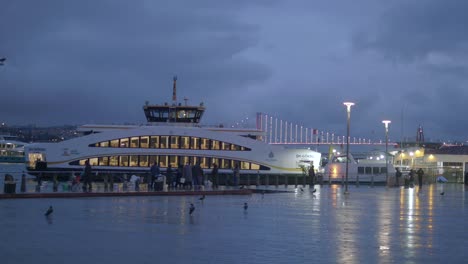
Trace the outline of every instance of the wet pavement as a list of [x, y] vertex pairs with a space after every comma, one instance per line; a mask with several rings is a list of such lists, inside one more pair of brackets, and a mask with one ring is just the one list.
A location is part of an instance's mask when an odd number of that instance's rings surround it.
[[[468, 256], [466, 246], [468, 235], [464, 227], [468, 214], [465, 186], [459, 184], [437, 185], [423, 185], [423, 191], [418, 194], [417, 188], [413, 189], [360, 186], [350, 186], [348, 195], [343, 195], [343, 189], [338, 185], [317, 187], [315, 194], [306, 186], [302, 192], [299, 188], [279, 186], [278, 190], [288, 190], [292, 192], [243, 195], [207, 196], [203, 201], [197, 196], [107, 197], [100, 198], [0, 200], [0, 255], [3, 263], [165, 263], [362, 263], [465, 263]], [[55, 210], [50, 217], [45, 217], [44, 213], [51, 204]], [[196, 208], [191, 216], [188, 211], [191, 202]], [[248, 202], [248, 210], [243, 209], [244, 202]]]

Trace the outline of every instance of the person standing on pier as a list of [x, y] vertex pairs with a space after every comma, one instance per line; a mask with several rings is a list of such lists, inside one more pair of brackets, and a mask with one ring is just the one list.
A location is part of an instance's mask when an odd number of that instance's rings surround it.
[[169, 163], [167, 168], [166, 171], [166, 180], [169, 189], [172, 189], [173, 186], [175, 186], [175, 180], [173, 176], [173, 172], [171, 164]]
[[192, 169], [192, 177], [193, 175], [194, 184], [196, 189], [201, 189], [201, 187], [203, 184], [203, 173], [204, 173], [202, 168], [201, 167], [200, 163], [199, 162], [195, 164]]
[[423, 172], [422, 168], [419, 168], [417, 172], [416, 173], [418, 177], [419, 192], [420, 191], [421, 191], [422, 186], [423, 182], [424, 170]]
[[154, 188], [154, 183], [156, 178], [160, 173], [160, 168], [157, 162], [155, 160], [154, 162], [150, 169], [150, 180], [148, 184], [148, 189], [151, 190]]
[[310, 184], [310, 189], [315, 189], [315, 169], [313, 164], [311, 164], [311, 165], [308, 172], [309, 176]]
[[84, 181], [83, 190], [86, 191], [91, 192], [92, 190], [92, 169], [88, 159], [85, 162], [85, 166], [83, 175], [84, 177]]
[[218, 167], [216, 163], [213, 163], [212, 168], [211, 177], [212, 187], [213, 189], [217, 189], [218, 187]]
[[191, 162], [187, 162], [185, 166], [183, 168], [183, 175], [182, 175], [185, 180], [184, 185], [184, 187], [189, 187], [189, 189], [192, 189], [193, 185], [192, 184], [192, 167], [190, 163]]
[[396, 174], [395, 172], [396, 181], [395, 186], [398, 187], [399, 187], [399, 182], [402, 175], [402, 173], [399, 168], [396, 168]]

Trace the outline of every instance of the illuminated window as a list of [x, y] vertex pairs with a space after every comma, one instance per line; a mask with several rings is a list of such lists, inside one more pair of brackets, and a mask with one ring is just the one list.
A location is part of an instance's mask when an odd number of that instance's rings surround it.
[[250, 163], [248, 162], [241, 162], [240, 170], [241, 169], [246, 170], [250, 169]]
[[229, 169], [230, 167], [231, 161], [226, 159], [220, 159], [219, 169], [220, 168], [225, 169]]
[[201, 148], [202, 150], [206, 150], [210, 149], [210, 140], [205, 138], [202, 138], [201, 141]]
[[149, 166], [152, 166], [154, 163], [159, 164], [159, 157], [157, 156], [149, 156]]
[[160, 147], [166, 149], [164, 148], [169, 148], [169, 136], [161, 136], [160, 139]]
[[127, 138], [124, 138], [120, 139], [120, 147], [124, 148], [128, 148], [129, 146], [129, 139]]
[[148, 147], [153, 148], [157, 148], [161, 147], [159, 145], [159, 136], [151, 136], [150, 139], [150, 146]]
[[259, 170], [260, 169], [260, 165], [253, 163], [252, 162], [250, 168], [253, 170]]
[[101, 147], [109, 147], [109, 141], [105, 141], [103, 142], [102, 142], [98, 145]]
[[138, 166], [138, 156], [136, 155], [131, 155], [129, 161], [129, 166], [134, 167]]
[[148, 167], [149, 165], [148, 166], [149, 162], [148, 164], [149, 159], [148, 156], [144, 155], [140, 155], [142, 156], [139, 156], [139, 166], [142, 167]]
[[128, 156], [122, 156], [118, 157], [120, 158], [120, 163], [119, 161], [120, 166], [124, 166], [125, 167], [129, 165], [129, 160]]
[[108, 166], [109, 162], [109, 157], [99, 157], [98, 160], [99, 166]]
[[109, 159], [109, 166], [118, 166], [119, 164], [119, 157], [117, 156], [111, 156]]
[[222, 142], [221, 147], [222, 150], [230, 150], [231, 146], [231, 145], [230, 143]]
[[139, 148], [139, 137], [132, 137], [130, 141], [131, 142], [130, 147], [133, 148]]
[[160, 167], [167, 167], [168, 163], [168, 156], [159, 156]]
[[110, 145], [110, 146], [114, 148], [118, 148], [119, 146], [119, 140], [117, 139], [115, 140], [111, 140]]
[[149, 146], [149, 137], [147, 136], [143, 136], [145, 137], [141, 137], [140, 140], [140, 147], [143, 148], [148, 148]]
[[200, 149], [200, 138], [192, 137], [191, 140], [191, 149]]
[[169, 165], [170, 163], [173, 168], [177, 168], [178, 166], [178, 156], [169, 156]]
[[206, 169], [210, 167], [210, 158], [206, 157], [201, 157], [199, 161], [200, 161], [200, 164], [201, 168]]
[[213, 163], [214, 164], [218, 165], [219, 168], [219, 159], [215, 158], [213, 158], [212, 157], [210, 166], [212, 167]]
[[179, 147], [179, 136], [172, 136], [170, 137], [171, 147], [173, 149], [178, 149]]
[[98, 164], [98, 158], [91, 158], [92, 159], [89, 159], [91, 167], [92, 166], [97, 166]]
[[212, 140], [212, 148], [210, 149], [215, 150], [219, 150], [220, 148], [220, 142], [216, 140]]
[[180, 138], [181, 142], [181, 148], [184, 149], [189, 149], [190, 147], [190, 137], [183, 136]]

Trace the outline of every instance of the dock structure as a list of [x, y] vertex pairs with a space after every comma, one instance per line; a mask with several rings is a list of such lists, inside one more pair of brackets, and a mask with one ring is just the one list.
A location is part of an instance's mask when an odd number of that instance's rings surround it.
[[113, 197], [125, 197], [148, 196], [181, 196], [192, 195], [196, 196], [209, 195], [250, 195], [255, 191], [248, 189], [229, 189], [225, 190], [211, 190], [207, 191], [201, 190], [185, 191], [187, 190], [173, 191], [157, 191], [125, 192], [52, 192], [20, 193], [0, 193], [0, 199], [17, 199], [40, 198], [78, 198]]

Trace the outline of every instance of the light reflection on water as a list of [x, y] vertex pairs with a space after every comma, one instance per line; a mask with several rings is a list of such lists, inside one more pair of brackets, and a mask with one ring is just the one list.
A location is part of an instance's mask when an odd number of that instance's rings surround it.
[[[0, 254], [3, 263], [62, 263], [65, 258], [68, 263], [98, 262], [107, 263], [151, 263], [158, 262], [181, 263], [303, 263], [308, 262], [339, 263], [437, 263], [442, 259], [448, 263], [462, 263], [466, 258], [464, 245], [467, 237], [464, 227], [467, 216], [464, 185], [445, 185], [445, 196], [439, 195], [441, 187], [436, 185], [424, 186], [423, 192], [418, 195], [417, 189], [370, 187], [362, 185], [358, 188], [350, 185], [350, 195], [344, 195], [341, 186], [319, 187], [314, 195], [307, 186], [302, 192], [289, 187], [290, 193], [243, 196], [209, 196], [202, 202], [193, 196], [167, 197], [120, 197], [96, 198], [0, 200]], [[43, 214], [50, 204], [55, 210], [50, 218], [45, 218]], [[187, 214], [190, 202], [197, 207], [192, 217]], [[246, 213], [242, 207], [245, 201], [250, 205]]]

